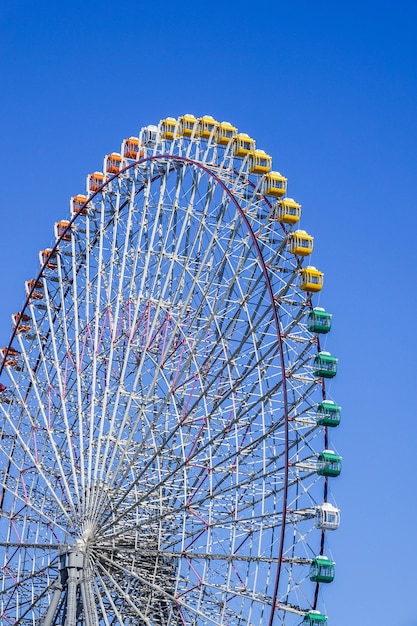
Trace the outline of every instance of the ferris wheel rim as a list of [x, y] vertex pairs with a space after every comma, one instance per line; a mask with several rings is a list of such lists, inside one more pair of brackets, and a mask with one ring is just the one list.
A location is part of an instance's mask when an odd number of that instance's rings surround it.
[[[216, 182], [226, 193], [240, 215], [252, 240], [252, 244], [262, 271], [271, 303], [271, 308], [275, 323], [279, 357], [282, 374], [282, 387], [284, 404], [285, 442], [285, 471], [284, 488], [279, 548], [278, 562], [273, 596], [271, 602], [271, 610], [269, 624], [271, 626], [277, 609], [280, 608], [276, 603], [278, 591], [284, 547], [284, 538], [286, 526], [287, 503], [288, 499], [289, 462], [288, 401], [287, 396], [288, 392], [285, 371], [285, 361], [283, 351], [283, 342], [281, 334], [281, 326], [278, 311], [279, 305], [274, 298], [266, 264], [254, 232], [244, 211], [235, 197], [233, 191], [217, 176], [214, 170], [197, 160], [172, 154], [160, 154], [142, 158], [126, 165], [116, 174], [110, 177], [94, 192], [89, 196], [83, 206], [87, 206], [92, 199], [103, 191], [111, 182], [120, 177], [125, 172], [147, 162], [166, 160], [168, 162], [180, 162], [188, 166], [193, 166], [202, 170]], [[7, 350], [10, 348], [15, 337], [20, 319], [29, 304], [35, 285], [33, 285], [25, 300], [18, 322], [14, 328]], [[70, 220], [66, 229], [55, 242], [51, 252], [57, 251], [65, 233], [71, 228], [81, 213], [75, 213]], [[35, 280], [35, 283], [43, 277], [47, 262], [45, 260]], [[5, 358], [0, 367], [0, 374], [2, 373], [5, 363]], [[313, 608], [317, 605], [315, 599]]]

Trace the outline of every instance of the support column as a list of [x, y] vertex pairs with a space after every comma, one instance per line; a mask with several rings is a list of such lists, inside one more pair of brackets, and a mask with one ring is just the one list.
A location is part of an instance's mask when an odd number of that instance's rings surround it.
[[69, 552], [64, 555], [66, 563], [67, 577], [67, 592], [66, 615], [64, 626], [76, 626], [77, 618], [77, 588], [81, 580], [83, 574], [84, 554], [78, 551], [72, 551], [74, 552]]

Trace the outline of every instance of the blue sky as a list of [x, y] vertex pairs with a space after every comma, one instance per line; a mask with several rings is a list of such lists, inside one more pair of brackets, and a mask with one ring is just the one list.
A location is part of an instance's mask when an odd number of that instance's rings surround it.
[[339, 374], [331, 386], [332, 397], [343, 406], [343, 421], [335, 437], [336, 448], [343, 456], [343, 474], [331, 487], [342, 512], [342, 526], [330, 539], [337, 566], [336, 581], [324, 591], [329, 625], [349, 626], [353, 623], [417, 626], [417, 609], [414, 601], [417, 551], [414, 522], [417, 511], [415, 476], [416, 415], [414, 394], [417, 345], [415, 329], [415, 262], [417, 134], [417, 1], [319, 2], [279, 0], [256, 3], [214, 0], [207, 6], [191, 3], [92, 0], [65, 2], [16, 0], [0, 5], [0, 142], [2, 191], [0, 197], [2, 268], [2, 297], [0, 303], [0, 344], [6, 345], [10, 335], [10, 314], [19, 311], [24, 299], [24, 282], [38, 271], [37, 251], [53, 242], [53, 222], [68, 216], [70, 196], [84, 191], [86, 174], [101, 169], [104, 154], [118, 149], [123, 138], [138, 133], [139, 127], [188, 112], [231, 121], [274, 157], [274, 167], [289, 177], [288, 193], [303, 204], [302, 226], [316, 237], [312, 263], [325, 272], [326, 285], [316, 302], [333, 312], [334, 327], [326, 345], [340, 358]]

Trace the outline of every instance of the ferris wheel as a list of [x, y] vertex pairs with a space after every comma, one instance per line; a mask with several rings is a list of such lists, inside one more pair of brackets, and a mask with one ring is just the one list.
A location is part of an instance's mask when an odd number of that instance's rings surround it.
[[331, 326], [331, 314], [312, 302], [323, 287], [323, 273], [306, 262], [313, 249], [313, 237], [298, 227], [301, 205], [286, 195], [286, 178], [272, 169], [271, 156], [256, 148], [254, 140], [227, 122], [187, 115], [165, 119], [123, 142], [120, 153], [106, 155], [103, 170], [87, 176], [87, 193], [70, 198], [70, 218], [56, 222], [54, 246], [40, 251], [40, 272], [27, 282], [23, 309], [14, 315], [10, 344], [2, 350], [0, 398], [1, 427], [0, 442], [1, 492], [0, 496], [1, 624], [56, 626], [143, 625], [154, 626], [270, 626], [279, 624], [321, 626], [327, 623], [321, 589], [334, 578], [335, 570], [327, 538], [339, 526], [340, 512], [331, 500], [330, 485], [341, 472], [341, 457], [330, 448], [329, 433], [340, 423], [340, 407], [326, 395], [325, 381], [336, 376], [337, 359], [321, 346]]

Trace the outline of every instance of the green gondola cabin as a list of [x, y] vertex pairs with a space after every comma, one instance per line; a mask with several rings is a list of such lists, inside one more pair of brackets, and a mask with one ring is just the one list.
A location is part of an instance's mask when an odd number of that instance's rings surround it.
[[313, 372], [314, 376], [322, 378], [333, 378], [337, 373], [337, 367], [338, 359], [330, 354], [329, 352], [321, 351], [315, 356], [313, 364]]
[[307, 329], [311, 332], [319, 334], [323, 334], [327, 333], [331, 330], [332, 322], [332, 314], [328, 312], [322, 307], [314, 307], [310, 312], [308, 318], [308, 324]]
[[317, 411], [316, 416], [318, 425], [328, 427], [335, 427], [339, 425], [341, 420], [341, 407], [334, 402], [330, 400], [323, 400], [317, 407]]
[[321, 476], [330, 477], [336, 477], [340, 475], [341, 471], [341, 463], [342, 457], [331, 450], [325, 450], [319, 454], [317, 464], [317, 474]]
[[309, 577], [312, 582], [325, 583], [329, 583], [333, 581], [335, 576], [335, 563], [329, 559], [325, 556], [321, 555], [316, 557], [311, 564]]
[[327, 622], [327, 617], [318, 611], [312, 610], [305, 614], [303, 622], [303, 626], [326, 626]]

